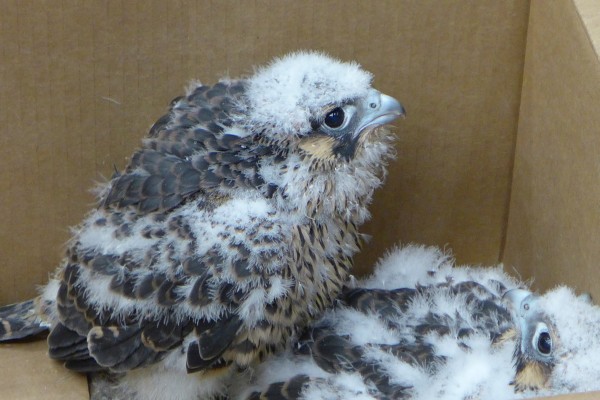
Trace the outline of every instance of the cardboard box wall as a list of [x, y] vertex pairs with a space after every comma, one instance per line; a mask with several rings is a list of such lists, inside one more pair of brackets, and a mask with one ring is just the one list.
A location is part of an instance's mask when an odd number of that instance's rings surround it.
[[[253, 66], [296, 49], [320, 49], [340, 58], [357, 60], [375, 75], [375, 87], [403, 101], [409, 117], [398, 124], [398, 156], [372, 206], [373, 220], [363, 229], [374, 237], [356, 261], [358, 272], [366, 272], [385, 249], [400, 241], [451, 247], [460, 263], [494, 264], [502, 260], [509, 271], [514, 267], [525, 279], [535, 277], [535, 286], [542, 290], [562, 282], [600, 298], [600, 283], [595, 270], [600, 250], [598, 243], [600, 179], [599, 159], [600, 73], [598, 55], [600, 6], [592, 0], [524, 1], [331, 1], [325, 2], [149, 1], [5, 1], [0, 14], [0, 250], [1, 259], [0, 304], [31, 298], [59, 261], [70, 230], [95, 203], [86, 189], [123, 166], [142, 136], [192, 78], [210, 83], [225, 75], [251, 74]], [[16, 399], [43, 398], [82, 399], [88, 395], [85, 380], [46, 359], [43, 343], [0, 346], [1, 397]], [[591, 399], [599, 395], [588, 394], [572, 398]]]

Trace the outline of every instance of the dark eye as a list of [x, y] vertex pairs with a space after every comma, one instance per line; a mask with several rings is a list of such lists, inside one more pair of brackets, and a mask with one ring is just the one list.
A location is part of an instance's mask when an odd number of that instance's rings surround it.
[[344, 113], [343, 109], [338, 107], [329, 112], [325, 117], [324, 122], [329, 128], [338, 128], [343, 125], [345, 117], [345, 113]]
[[549, 333], [547, 332], [541, 332], [538, 337], [537, 344], [537, 348], [540, 353], [544, 355], [548, 355], [551, 353], [552, 349], [552, 340]]

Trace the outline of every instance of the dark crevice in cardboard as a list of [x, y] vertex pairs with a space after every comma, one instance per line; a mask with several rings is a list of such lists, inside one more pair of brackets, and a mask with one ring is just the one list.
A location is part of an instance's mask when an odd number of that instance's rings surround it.
[[520, 80], [521, 94], [519, 98], [519, 103], [517, 117], [517, 121], [515, 125], [515, 129], [512, 140], [512, 150], [510, 164], [508, 190], [506, 194], [505, 207], [505, 213], [503, 218], [502, 237], [498, 254], [498, 262], [503, 262], [506, 245], [507, 241], [508, 227], [510, 215], [511, 200], [513, 191], [513, 183], [515, 170], [515, 166], [517, 146], [517, 137], [519, 133], [519, 129], [522, 109], [521, 102], [523, 95], [523, 84], [524, 74], [527, 63], [526, 54], [527, 56], [528, 35], [531, 22], [531, 1], [528, 8], [528, 13], [527, 18], [528, 22], [527, 27], [524, 33], [524, 39], [522, 59], [522, 72], [520, 76]]

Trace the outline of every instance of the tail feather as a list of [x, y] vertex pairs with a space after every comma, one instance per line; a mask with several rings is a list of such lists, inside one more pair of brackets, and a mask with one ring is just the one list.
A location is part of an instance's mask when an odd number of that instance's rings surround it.
[[41, 319], [37, 311], [36, 300], [32, 299], [21, 303], [17, 303], [0, 307], [0, 342], [20, 340], [34, 337], [48, 332], [50, 325]]

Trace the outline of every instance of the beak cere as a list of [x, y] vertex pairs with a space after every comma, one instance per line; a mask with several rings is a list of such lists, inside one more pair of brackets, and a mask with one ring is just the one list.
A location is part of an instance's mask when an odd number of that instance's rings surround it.
[[532, 294], [531, 292], [523, 289], [512, 289], [508, 291], [503, 295], [503, 300], [509, 308], [513, 313], [518, 314], [520, 309], [520, 307], [524, 300], [531, 296]]

